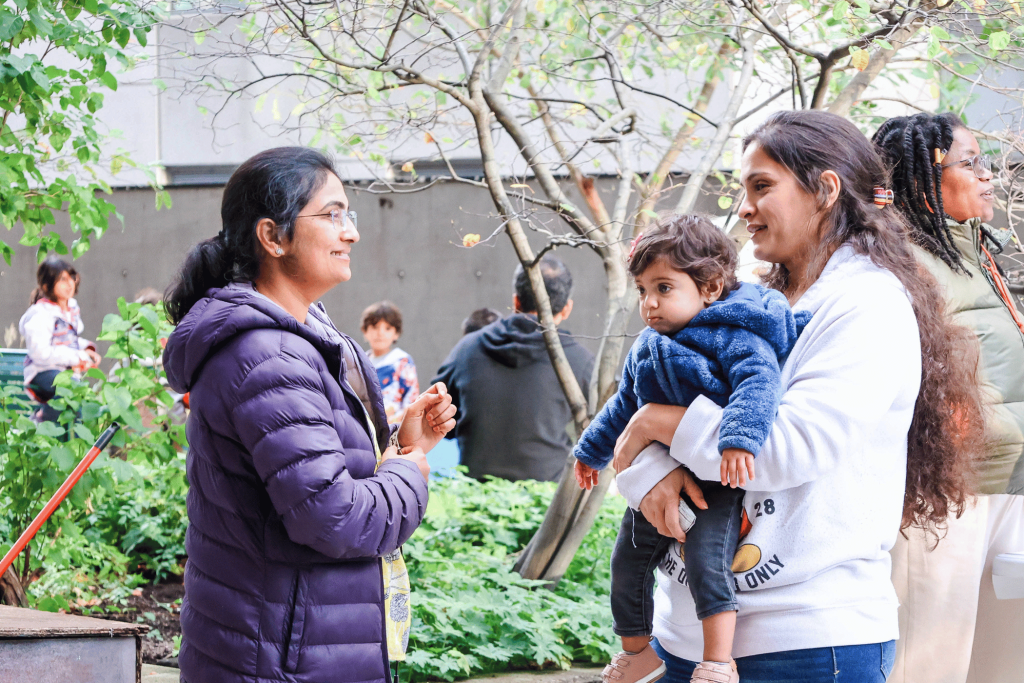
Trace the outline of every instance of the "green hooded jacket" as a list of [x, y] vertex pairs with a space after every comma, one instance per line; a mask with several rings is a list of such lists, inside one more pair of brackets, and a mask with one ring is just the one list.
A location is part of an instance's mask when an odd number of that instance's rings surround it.
[[943, 289], [949, 311], [957, 322], [973, 330], [980, 341], [980, 358], [979, 377], [987, 407], [987, 455], [979, 470], [979, 492], [988, 494], [1007, 493], [1024, 494], [1024, 336], [1014, 321], [1004, 301], [998, 293], [988, 271], [981, 267], [987, 259], [981, 249], [981, 220], [973, 219], [965, 223], [949, 220], [948, 225], [970, 277], [952, 271], [944, 262], [922, 249], [915, 246], [919, 259], [936, 278]]

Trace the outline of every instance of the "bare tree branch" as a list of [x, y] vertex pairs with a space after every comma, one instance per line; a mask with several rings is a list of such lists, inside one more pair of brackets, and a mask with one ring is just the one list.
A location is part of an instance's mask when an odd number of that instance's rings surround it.
[[526, 132], [501, 100], [501, 96], [484, 91], [482, 95], [486, 103], [494, 114], [497, 121], [509, 134], [519, 147], [520, 152], [531, 168], [547, 197], [563, 206], [564, 210], [563, 216], [567, 217], [570, 225], [581, 234], [589, 236], [600, 230], [575, 205], [564, 193], [551, 173], [546, 162], [542, 159]]
[[688, 213], [692, 211], [707, 176], [720, 156], [730, 135], [740, 106], [752, 79], [755, 58], [754, 43], [750, 38], [741, 34], [739, 38], [743, 54], [741, 71], [737, 84], [733, 90], [722, 122], [698, 166], [688, 178], [681, 197], [675, 208], [676, 213]]
[[[638, 228], [647, 224], [654, 209], [659, 194], [666, 181], [673, 166], [696, 127], [698, 118], [689, 118], [679, 129], [655, 168], [648, 176], [642, 192], [640, 206], [637, 212]], [[720, 45], [715, 61], [708, 68], [703, 85], [693, 108], [702, 114], [706, 111], [712, 96], [717, 89], [720, 82], [720, 67], [736, 50], [734, 40], [724, 40]]]

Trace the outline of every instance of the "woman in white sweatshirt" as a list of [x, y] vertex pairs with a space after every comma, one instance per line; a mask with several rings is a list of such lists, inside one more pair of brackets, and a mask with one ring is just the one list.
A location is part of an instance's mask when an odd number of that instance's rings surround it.
[[55, 396], [53, 381], [57, 374], [70, 368], [82, 373], [89, 368], [98, 366], [100, 359], [94, 343], [79, 336], [84, 328], [75, 295], [80, 281], [78, 273], [71, 264], [61, 259], [47, 258], [37, 268], [37, 286], [32, 295], [32, 304], [19, 321], [19, 332], [24, 339], [28, 350], [24, 371], [25, 386], [43, 406], [40, 419], [56, 421], [58, 412], [46, 403]]
[[[741, 207], [758, 258], [774, 264], [766, 283], [786, 294], [794, 308], [814, 314], [782, 369], [783, 396], [773, 429], [757, 460], [756, 478], [746, 486], [744, 532], [733, 563], [739, 606], [734, 652], [741, 682], [764, 683], [779, 681], [884, 681], [892, 668], [898, 625], [889, 551], [901, 529], [913, 526], [932, 528], [963, 507], [969, 495], [971, 465], [980, 448], [982, 425], [980, 397], [975, 377], [977, 349], [968, 331], [949, 322], [931, 276], [917, 267], [902, 221], [888, 204], [886, 169], [869, 142], [850, 122], [822, 111], [777, 113], [745, 139], [741, 176], [747, 195]], [[619, 439], [616, 457], [621, 466], [646, 449], [619, 477], [619, 489], [663, 534], [684, 540], [676, 512], [682, 490], [699, 506], [703, 504], [686, 469], [701, 479], [719, 478], [718, 430], [722, 410], [710, 400], [699, 398], [688, 407], [645, 406]], [[686, 682], [702, 650], [700, 626], [686, 585], [685, 558], [678, 544], [661, 565], [655, 605], [656, 649], [667, 663], [670, 683]]]

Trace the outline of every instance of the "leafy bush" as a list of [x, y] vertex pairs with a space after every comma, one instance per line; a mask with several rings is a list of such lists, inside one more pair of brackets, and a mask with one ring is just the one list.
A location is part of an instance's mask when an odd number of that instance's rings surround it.
[[182, 560], [185, 555], [184, 542], [187, 519], [185, 504], [187, 489], [184, 454], [179, 454], [158, 468], [143, 463], [135, 466], [138, 477], [118, 484], [113, 494], [105, 495], [87, 521], [103, 543], [115, 546], [130, 559], [129, 571], [145, 575], [151, 582], [158, 583], [170, 575], [182, 574]]
[[[5, 484], [0, 492], [0, 539], [16, 537], [106, 426], [116, 419], [127, 426], [112, 443], [117, 449], [101, 456], [31, 544], [31, 552], [17, 567], [35, 579], [27, 588], [31, 600], [40, 609], [119, 609], [136, 587], [181, 572], [187, 519], [185, 509], [184, 429], [161, 411], [172, 401], [161, 383], [161, 368], [152, 362], [160, 353], [160, 339], [170, 332], [157, 308], [121, 302], [119, 315], [106, 316], [100, 338], [113, 342], [107, 356], [122, 362], [110, 377], [91, 370], [83, 382], [62, 374], [54, 405], [63, 409], [60, 425], [31, 423], [23, 414], [27, 406], [8, 389], [0, 397], [0, 470]], [[449, 679], [518, 668], [567, 667], [573, 662], [605, 662], [616, 651], [608, 602], [609, 558], [625, 503], [619, 498], [609, 498], [560, 584], [550, 591], [540, 581], [527, 581], [511, 570], [516, 557], [540, 525], [555, 488], [554, 483], [489, 481], [484, 484], [461, 475], [433, 482], [426, 520], [405, 547], [413, 588], [413, 626], [408, 661], [400, 666], [403, 679]]]
[[[115, 420], [126, 427], [116, 435], [109, 450], [100, 456], [14, 564], [25, 583], [51, 569], [72, 568], [104, 582], [144, 567], [157, 576], [179, 570], [177, 558], [183, 555], [184, 503], [184, 464], [179, 449], [185, 445], [184, 426], [173, 424], [165, 409], [174, 402], [160, 381], [162, 371], [155, 361], [171, 328], [157, 307], [120, 301], [119, 314], [106, 316], [99, 339], [112, 342], [106, 357], [118, 360], [119, 366], [109, 377], [96, 368], [77, 381], [68, 370], [56, 378], [57, 396], [49, 404], [62, 411], [59, 423], [33, 423], [27, 416], [33, 407], [18, 397], [19, 389], [7, 386], [0, 394], [0, 478], [5, 483], [0, 492], [0, 538], [15, 539], [91, 447], [96, 437]], [[53, 609], [61, 597], [45, 590], [29, 592], [37, 599], [55, 598], [39, 605]], [[0, 544], [0, 553], [10, 549], [9, 542]], [[165, 504], [180, 495], [179, 505]]]
[[554, 490], [553, 483], [490, 481], [482, 483], [460, 476], [432, 483], [427, 518], [405, 547], [413, 589], [412, 601], [414, 618], [408, 660], [403, 666], [414, 681], [435, 678], [449, 679], [516, 668], [567, 667], [573, 662], [606, 662], [616, 650], [608, 601], [610, 553], [625, 505], [621, 498], [609, 498], [562, 581], [553, 591], [543, 588], [544, 582], [525, 580], [513, 571], [514, 555], [522, 549], [539, 526]]

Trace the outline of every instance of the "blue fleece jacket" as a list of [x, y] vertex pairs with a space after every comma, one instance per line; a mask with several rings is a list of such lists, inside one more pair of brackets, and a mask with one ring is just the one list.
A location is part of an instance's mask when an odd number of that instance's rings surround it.
[[807, 312], [793, 313], [785, 297], [779, 292], [758, 285], [743, 283], [725, 298], [710, 305], [693, 318], [687, 326], [670, 338], [646, 327], [634, 344], [626, 361], [618, 392], [606, 404], [585, 431], [574, 450], [574, 457], [593, 468], [602, 469], [611, 461], [616, 440], [637, 410], [648, 403], [688, 406], [699, 395], [704, 395], [724, 408], [718, 449], [740, 448], [757, 455], [768, 436], [781, 399], [780, 368], [810, 316]]

